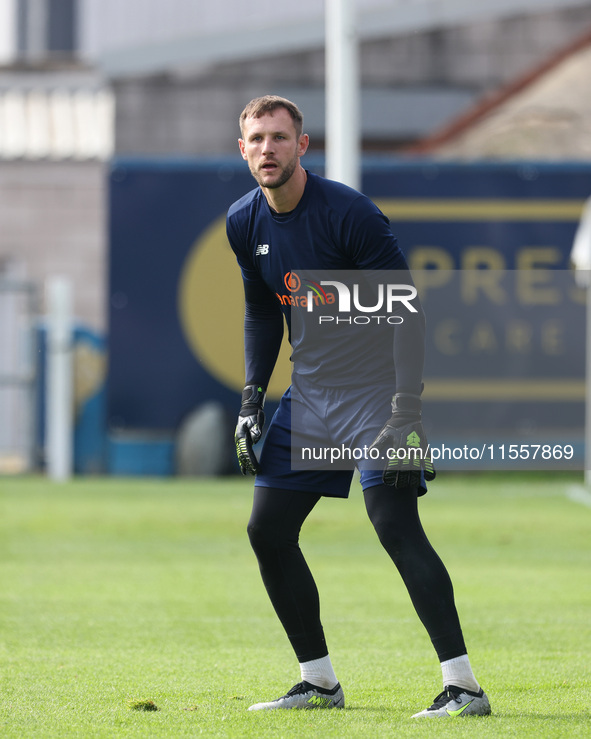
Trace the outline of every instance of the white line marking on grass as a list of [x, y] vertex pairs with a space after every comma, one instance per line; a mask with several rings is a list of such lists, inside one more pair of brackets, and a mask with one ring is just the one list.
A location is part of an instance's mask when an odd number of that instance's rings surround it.
[[576, 485], [578, 486], [569, 486], [566, 490], [566, 497], [570, 499], [571, 501], [582, 504], [588, 507], [591, 507], [591, 491], [585, 487]]

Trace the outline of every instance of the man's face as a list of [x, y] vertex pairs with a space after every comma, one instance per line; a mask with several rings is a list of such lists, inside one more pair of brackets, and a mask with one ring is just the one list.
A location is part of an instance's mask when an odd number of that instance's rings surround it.
[[247, 118], [243, 124], [243, 139], [239, 140], [240, 151], [247, 162], [251, 173], [261, 187], [272, 189], [279, 188], [290, 179], [297, 167], [299, 158], [305, 153], [308, 145], [308, 138], [305, 134], [297, 137], [294, 123], [288, 111], [283, 108], [279, 108], [271, 114], [267, 114], [257, 118]]

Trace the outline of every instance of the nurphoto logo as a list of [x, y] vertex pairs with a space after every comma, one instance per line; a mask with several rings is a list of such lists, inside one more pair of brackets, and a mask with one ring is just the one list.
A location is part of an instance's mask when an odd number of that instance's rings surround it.
[[[416, 313], [417, 309], [410, 303], [418, 295], [415, 286], [403, 284], [389, 284], [385, 286], [381, 283], [377, 287], [377, 303], [367, 306], [361, 305], [360, 296], [360, 285], [356, 283], [353, 287], [353, 306], [358, 312], [371, 313], [381, 310], [385, 306], [386, 313], [392, 313], [394, 304], [401, 303], [411, 312]], [[351, 313], [351, 290], [342, 282], [334, 280], [320, 280], [320, 286], [331, 286], [336, 289], [338, 297], [338, 311], [342, 313]], [[313, 303], [310, 290], [307, 311], [313, 312]]]

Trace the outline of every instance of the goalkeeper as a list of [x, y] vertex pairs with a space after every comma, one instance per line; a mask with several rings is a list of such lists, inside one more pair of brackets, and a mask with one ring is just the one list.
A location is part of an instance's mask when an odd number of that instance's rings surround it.
[[[419, 519], [417, 498], [426, 492], [425, 480], [435, 478], [420, 417], [424, 350], [424, 316], [418, 301], [393, 332], [392, 343], [377, 340], [370, 331], [362, 335], [368, 346], [352, 345], [345, 333], [329, 343], [304, 341], [306, 332], [292, 326], [294, 296], [300, 287], [298, 273], [311, 270], [353, 271], [408, 270], [386, 217], [361, 193], [306, 171], [299, 162], [309, 146], [301, 112], [292, 102], [272, 95], [250, 101], [240, 116], [240, 152], [259, 186], [231, 206], [227, 218], [227, 235], [242, 272], [245, 294], [245, 350], [246, 378], [235, 436], [238, 458], [243, 473], [256, 475], [253, 506], [248, 532], [268, 594], [300, 664], [300, 681], [282, 697], [250, 706], [250, 710], [345, 707], [344, 693], [333, 668], [322, 625], [317, 587], [299, 546], [300, 527], [322, 496], [348, 497], [353, 470], [292, 467], [293, 438], [305, 427], [305, 438], [357, 447], [371, 445], [389, 459], [377, 469], [368, 462], [358, 464], [367, 512], [380, 540], [398, 570], [442, 664], [443, 689], [428, 708], [414, 715], [418, 717], [450, 717], [490, 713], [489, 701], [473, 674], [456, 609], [452, 585], [445, 567], [427, 539]], [[285, 318], [293, 351], [292, 387], [287, 389], [268, 428], [259, 461], [252, 448], [263, 434], [265, 393], [280, 349]], [[292, 423], [297, 416], [304, 425]]]

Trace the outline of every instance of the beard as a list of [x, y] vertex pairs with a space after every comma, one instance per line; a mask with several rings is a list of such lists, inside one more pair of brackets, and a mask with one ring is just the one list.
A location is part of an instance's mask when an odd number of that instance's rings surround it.
[[298, 156], [293, 156], [295, 157], [282, 168], [278, 164], [279, 175], [276, 180], [269, 183], [265, 183], [264, 178], [265, 170], [261, 170], [250, 167], [251, 174], [259, 185], [267, 189], [276, 189], [284, 185], [291, 177], [295, 172], [298, 162]]

